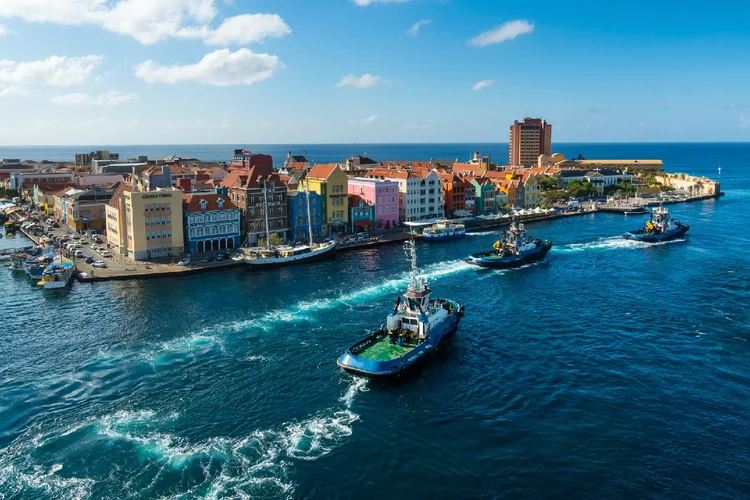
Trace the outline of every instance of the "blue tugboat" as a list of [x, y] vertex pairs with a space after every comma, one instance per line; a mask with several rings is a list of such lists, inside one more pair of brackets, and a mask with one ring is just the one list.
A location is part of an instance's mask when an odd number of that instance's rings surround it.
[[624, 233], [623, 238], [652, 243], [672, 240], [684, 236], [690, 228], [688, 224], [683, 224], [670, 217], [668, 210], [662, 207], [658, 207], [652, 212], [649, 220], [643, 229]]
[[508, 231], [504, 231], [502, 238], [493, 245], [494, 250], [472, 254], [464, 260], [470, 264], [482, 267], [497, 269], [514, 268], [543, 259], [552, 247], [551, 241], [547, 240], [527, 238], [524, 224], [512, 222]]
[[339, 357], [337, 364], [346, 371], [359, 375], [376, 378], [388, 378], [400, 376], [416, 366], [439, 348], [445, 339], [455, 332], [464, 313], [464, 307], [455, 301], [443, 298], [433, 299], [426, 279], [419, 275], [414, 240], [405, 243], [405, 249], [411, 264], [411, 276], [407, 291], [403, 296], [398, 298], [386, 322], [380, 329], [349, 348]]

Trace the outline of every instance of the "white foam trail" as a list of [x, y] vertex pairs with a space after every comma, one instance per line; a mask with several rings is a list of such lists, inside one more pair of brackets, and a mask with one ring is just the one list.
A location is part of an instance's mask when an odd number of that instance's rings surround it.
[[78, 499], [91, 497], [91, 491], [96, 481], [89, 479], [59, 477], [56, 473], [62, 468], [58, 463], [47, 470], [40, 466], [34, 466], [32, 472], [24, 472], [11, 465], [0, 467], [0, 498], [10, 498], [41, 495], [52, 498], [73, 498]]
[[[255, 498], [261, 496], [292, 496], [294, 484], [288, 471], [297, 460], [313, 461], [323, 457], [344, 444], [353, 433], [353, 424], [361, 418], [351, 410], [354, 400], [358, 394], [367, 390], [367, 379], [352, 378], [339, 400], [344, 405], [323, 410], [305, 419], [285, 423], [270, 429], [257, 430], [242, 438], [212, 437], [196, 443], [168, 432], [165, 427], [179, 416], [176, 412], [162, 417], [150, 410], [121, 411], [103, 417], [90, 419], [67, 430], [42, 437], [33, 443], [32, 447], [58, 440], [84, 428], [92, 430], [95, 435], [110, 440], [130, 443], [138, 454], [149, 459], [137, 475], [151, 479], [150, 485], [137, 494], [148, 495], [152, 488], [158, 486], [163, 474], [169, 471], [181, 471], [188, 467], [200, 467], [207, 478], [202, 484], [175, 496], [185, 495], [204, 496], [208, 498]], [[40, 469], [31, 474], [18, 472], [12, 464], [0, 464], [0, 491], [12, 491], [21, 495], [30, 490], [41, 490], [55, 496], [72, 496], [77, 498], [90, 495], [90, 489], [95, 481], [87, 479], [64, 479], [54, 476], [63, 466], [56, 463], [48, 473]], [[31, 450], [26, 448], [16, 457], [27, 457]], [[212, 464], [221, 463], [220, 473]]]
[[649, 243], [626, 239], [621, 237], [609, 237], [601, 238], [592, 242], [570, 244], [552, 248], [551, 252], [560, 252], [567, 253], [580, 252], [590, 250], [607, 250], [630, 249], [640, 249], [674, 243], [678, 243], [686, 241], [685, 239], [677, 239], [663, 242]]
[[466, 233], [466, 236], [485, 236], [499, 233], [499, 229], [494, 231], [472, 232], [470, 232]]

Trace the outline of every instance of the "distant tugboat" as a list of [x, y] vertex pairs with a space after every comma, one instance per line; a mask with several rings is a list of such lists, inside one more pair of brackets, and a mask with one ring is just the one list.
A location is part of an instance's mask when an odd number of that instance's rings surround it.
[[455, 301], [443, 298], [431, 299], [431, 291], [425, 278], [419, 275], [414, 241], [407, 241], [404, 247], [411, 264], [410, 282], [406, 293], [396, 301], [393, 310], [380, 330], [373, 333], [366, 338], [350, 347], [337, 361], [338, 365], [345, 370], [356, 374], [376, 378], [398, 377], [421, 362], [430, 354], [436, 351], [445, 339], [455, 332], [464, 313], [464, 307]]
[[670, 217], [668, 210], [662, 207], [658, 207], [652, 212], [649, 220], [643, 229], [627, 232], [623, 234], [623, 238], [652, 243], [657, 242], [666, 241], [678, 238], [686, 234], [690, 227], [689, 225], [681, 223]]
[[494, 243], [492, 251], [483, 252], [472, 254], [466, 258], [466, 262], [482, 267], [498, 269], [518, 267], [531, 262], [542, 260], [551, 248], [552, 244], [550, 240], [533, 239], [527, 238], [524, 224], [512, 222], [508, 231], [504, 231], [502, 239]]
[[444, 240], [457, 239], [465, 237], [465, 226], [462, 224], [457, 224], [450, 221], [438, 221], [433, 225], [425, 228], [422, 234], [424, 241], [439, 241]]

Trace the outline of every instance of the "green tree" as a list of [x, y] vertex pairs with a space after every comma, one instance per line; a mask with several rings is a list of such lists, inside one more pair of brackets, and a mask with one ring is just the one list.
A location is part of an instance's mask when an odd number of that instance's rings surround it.
[[179, 247], [174, 247], [170, 249], [169, 253], [172, 258], [172, 262], [174, 265], [175, 260], [179, 260], [180, 259], [182, 255], [182, 251]]
[[592, 196], [596, 193], [596, 188], [590, 183], [586, 181], [574, 180], [567, 185], [566, 190], [568, 196], [574, 198], [584, 198]]
[[556, 177], [545, 175], [539, 179], [538, 183], [540, 187], [543, 192], [551, 190], [555, 190], [558, 189], [558, 183]]

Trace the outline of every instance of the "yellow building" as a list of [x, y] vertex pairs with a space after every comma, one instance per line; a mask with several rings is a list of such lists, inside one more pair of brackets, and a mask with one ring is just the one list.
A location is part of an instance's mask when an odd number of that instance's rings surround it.
[[155, 191], [143, 192], [135, 190], [132, 185], [122, 184], [106, 208], [107, 240], [114, 250], [121, 255], [137, 260], [147, 260], [153, 258], [182, 254], [184, 249], [182, 201], [182, 191], [175, 189], [159, 189]]
[[309, 181], [309, 190], [317, 193], [321, 196], [322, 204], [323, 226], [324, 233], [329, 235], [347, 231], [349, 218], [348, 195], [348, 178], [339, 164], [319, 164], [312, 168], [305, 179], [300, 183], [302, 188]]

